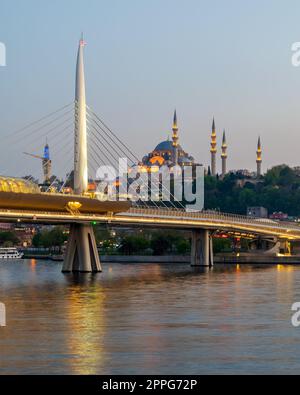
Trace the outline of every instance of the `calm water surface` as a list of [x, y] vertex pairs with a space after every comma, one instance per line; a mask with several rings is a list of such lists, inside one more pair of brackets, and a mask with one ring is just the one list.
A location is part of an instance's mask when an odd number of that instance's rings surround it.
[[300, 266], [266, 266], [216, 267], [212, 270], [195, 272], [188, 265], [126, 264], [105, 264], [102, 275], [62, 275], [60, 264], [40, 261], [0, 262], [0, 301], [7, 305], [7, 328], [0, 328], [0, 374], [163, 374], [180, 373], [185, 374], [300, 373], [300, 328], [296, 329], [291, 326], [291, 305], [296, 301], [300, 301]]

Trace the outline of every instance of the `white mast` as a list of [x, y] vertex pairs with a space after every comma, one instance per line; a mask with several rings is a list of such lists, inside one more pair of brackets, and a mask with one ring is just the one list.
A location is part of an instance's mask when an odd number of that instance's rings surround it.
[[[76, 80], [75, 107], [75, 142], [74, 165], [74, 190], [76, 194], [83, 194], [87, 192], [88, 184], [87, 151], [87, 129], [86, 106], [83, 51], [85, 43], [82, 37], [79, 43], [78, 55], [77, 57]], [[101, 266], [94, 233], [93, 226], [75, 222], [70, 225], [70, 233], [68, 242], [62, 272], [101, 272]]]
[[74, 190], [76, 194], [82, 194], [88, 191], [88, 176], [87, 153], [87, 132], [86, 109], [85, 79], [84, 72], [84, 59], [83, 55], [85, 43], [82, 37], [79, 43], [76, 72], [76, 81], [75, 104], [75, 141], [74, 164]]

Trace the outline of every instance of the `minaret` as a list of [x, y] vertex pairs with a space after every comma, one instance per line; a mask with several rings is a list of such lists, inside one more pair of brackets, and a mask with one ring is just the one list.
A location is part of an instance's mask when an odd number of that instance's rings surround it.
[[222, 178], [224, 178], [227, 172], [227, 157], [228, 157], [227, 153], [227, 149], [226, 136], [225, 129], [223, 132], [222, 149], [221, 160], [222, 158]]
[[217, 147], [216, 135], [215, 120], [213, 119], [212, 129], [211, 140], [211, 174], [212, 176], [216, 176], [216, 156], [217, 150], [216, 145]]
[[178, 163], [178, 143], [179, 139], [178, 132], [177, 115], [176, 109], [174, 113], [172, 132], [173, 131], [172, 139], [173, 143], [173, 149], [174, 147], [173, 154], [173, 164], [175, 167]]
[[84, 62], [83, 57], [84, 47], [86, 44], [82, 37], [79, 43], [78, 53], [77, 57], [76, 80], [75, 103], [75, 136], [74, 159], [74, 192], [79, 195], [87, 192], [88, 184], [87, 148], [87, 132], [86, 109], [85, 79], [84, 72]]
[[258, 138], [257, 153], [256, 151], [257, 156], [256, 160], [257, 166], [257, 177], [259, 178], [262, 174], [262, 150], [261, 141], [260, 137]]

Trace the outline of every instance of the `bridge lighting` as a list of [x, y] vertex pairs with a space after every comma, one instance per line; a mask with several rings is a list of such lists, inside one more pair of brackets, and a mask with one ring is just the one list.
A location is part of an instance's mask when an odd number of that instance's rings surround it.
[[92, 225], [95, 225], [93, 226], [97, 225], [97, 222], [96, 221], [92, 221]]
[[79, 210], [82, 206], [83, 205], [79, 202], [75, 202], [71, 201], [67, 203], [66, 209], [72, 214], [79, 214]]

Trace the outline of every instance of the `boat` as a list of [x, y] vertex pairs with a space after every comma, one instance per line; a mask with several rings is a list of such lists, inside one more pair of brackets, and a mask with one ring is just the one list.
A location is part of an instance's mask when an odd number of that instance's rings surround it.
[[24, 255], [23, 253], [18, 251], [17, 248], [12, 247], [10, 248], [0, 248], [0, 259], [22, 259], [23, 255]]
[[59, 261], [64, 261], [64, 255], [52, 255], [51, 258], [52, 261], [56, 261], [61, 262]]

